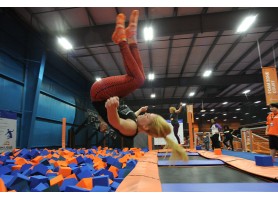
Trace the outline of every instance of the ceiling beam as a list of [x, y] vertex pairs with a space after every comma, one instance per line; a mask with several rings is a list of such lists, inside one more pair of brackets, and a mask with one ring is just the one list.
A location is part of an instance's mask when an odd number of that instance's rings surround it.
[[[251, 13], [258, 13], [259, 17], [253, 27], [262, 27], [277, 25], [278, 23], [278, 8], [261, 8], [243, 9], [234, 11], [213, 13], [205, 14], [181, 16], [165, 18], [152, 19], [152, 25], [156, 33], [156, 37], [171, 36], [179, 34], [187, 34], [218, 31], [227, 30], [235, 30], [242, 18], [247, 15]], [[111, 42], [111, 36], [115, 27], [115, 23], [112, 24], [100, 25], [92, 27], [87, 27], [72, 29], [68, 31], [67, 35], [74, 44], [75, 47], [86, 46], [84, 45], [90, 46], [91, 45], [107, 43]], [[139, 21], [138, 26], [139, 31], [145, 25], [146, 21]], [[142, 32], [138, 32], [138, 38], [139, 40], [143, 38]], [[51, 40], [54, 38], [48, 38]]]
[[171, 78], [156, 78], [155, 80], [151, 81], [146, 80], [144, 84], [141, 88], [158, 88], [186, 86], [186, 87], [193, 86], [220, 86], [236, 84], [242, 84], [259, 83], [263, 83], [263, 79], [261, 74], [250, 74], [246, 75], [234, 75], [214, 76], [206, 78], [202, 77], [193, 77]]
[[178, 98], [169, 98], [151, 99], [147, 99], [141, 100], [143, 99], [133, 100], [124, 100], [125, 103], [130, 106], [137, 106], [154, 105], [152, 106], [167, 104], [177, 104], [177, 102], [183, 102], [191, 104], [198, 103], [203, 103], [201, 102], [208, 103], [222, 103], [226, 101], [230, 103], [233, 102], [240, 102], [244, 103], [249, 102], [254, 102], [258, 100], [264, 101], [265, 99], [265, 95], [261, 95], [257, 96], [248, 96], [248, 99], [244, 96], [221, 97], [215, 97], [199, 98], [195, 98], [193, 97], [184, 99]]

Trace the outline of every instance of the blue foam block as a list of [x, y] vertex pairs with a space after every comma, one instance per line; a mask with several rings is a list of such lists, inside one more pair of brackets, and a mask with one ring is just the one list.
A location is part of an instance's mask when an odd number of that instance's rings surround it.
[[111, 185], [111, 188], [114, 190], [116, 190], [120, 184], [120, 183], [114, 181]]
[[80, 156], [76, 157], [76, 159], [78, 163], [79, 164], [84, 163], [84, 159]]
[[136, 160], [129, 160], [126, 164], [126, 168], [132, 168], [132, 169], [136, 166], [137, 162]]
[[74, 178], [70, 178], [68, 179], [64, 179], [64, 180], [60, 188], [60, 191], [65, 191], [67, 186], [74, 186], [79, 182]]
[[92, 173], [88, 170], [84, 170], [84, 171], [79, 172], [81, 173], [76, 174], [77, 178], [80, 180], [84, 178], [88, 178], [92, 177]]
[[196, 146], [196, 150], [202, 150], [202, 147], [200, 146]]
[[22, 180], [18, 182], [17, 183], [10, 186], [9, 189], [12, 190], [16, 190], [18, 192], [30, 192], [30, 187], [29, 189], [28, 181], [24, 180]]
[[31, 192], [41, 192], [49, 188], [49, 184], [45, 183], [39, 183], [36, 187], [31, 189]]
[[32, 188], [34, 188], [41, 183], [48, 183], [49, 185], [49, 178], [46, 176], [38, 175], [34, 175], [36, 176], [31, 176], [30, 179], [30, 183], [31, 181], [30, 186]]
[[29, 182], [30, 178], [26, 176], [19, 173], [17, 173], [11, 180], [7, 185], [8, 188], [10, 188], [14, 185], [20, 182], [25, 181]]
[[109, 177], [109, 179], [114, 180], [114, 176], [112, 172], [105, 169], [104, 171], [103, 169], [103, 174], [106, 175], [110, 176]]
[[121, 183], [123, 180], [123, 178], [114, 178], [114, 182], [116, 182]]
[[0, 169], [0, 175], [7, 175], [11, 173], [12, 171], [10, 167], [5, 166], [1, 166]]
[[273, 166], [272, 156], [262, 155], [256, 155], [255, 158], [255, 162], [257, 166]]
[[9, 175], [0, 175], [0, 177], [4, 182], [6, 186], [14, 177], [15, 176]]
[[104, 186], [108, 187], [109, 185], [109, 177], [108, 175], [105, 175], [101, 176], [97, 176], [93, 177], [93, 185], [95, 186], [99, 185], [97, 186]]
[[111, 191], [111, 187], [102, 186], [98, 186], [98, 184], [96, 187], [95, 185], [91, 191], [92, 192], [110, 192]]
[[46, 173], [48, 170], [48, 169], [45, 165], [41, 164], [37, 164], [39, 165], [34, 166], [33, 171], [32, 169], [31, 175], [46, 175]]
[[89, 190], [75, 186], [67, 186], [65, 190], [65, 192], [91, 192]]

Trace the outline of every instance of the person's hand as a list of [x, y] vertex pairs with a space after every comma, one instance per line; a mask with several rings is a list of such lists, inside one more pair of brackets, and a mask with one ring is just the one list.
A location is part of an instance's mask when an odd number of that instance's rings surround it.
[[108, 127], [107, 123], [103, 121], [104, 122], [100, 122], [100, 132], [104, 133], [108, 128]]
[[119, 107], [119, 97], [115, 96], [116, 97], [111, 97], [106, 101], [105, 106], [107, 110], [116, 109]]
[[141, 112], [146, 112], [148, 108], [148, 106], [143, 106], [145, 107], [141, 107]]

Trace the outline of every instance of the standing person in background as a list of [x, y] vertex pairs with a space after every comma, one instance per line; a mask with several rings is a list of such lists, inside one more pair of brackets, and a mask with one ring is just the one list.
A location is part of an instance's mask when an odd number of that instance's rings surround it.
[[[228, 150], [232, 149], [232, 151], [234, 151], [233, 142], [233, 136], [232, 134], [233, 130], [228, 127], [230, 126], [226, 125], [223, 127], [223, 131], [225, 138], [223, 142], [224, 144], [228, 149]], [[230, 145], [227, 144], [227, 141], [229, 141]]]
[[211, 119], [211, 125], [212, 123], [210, 130], [211, 128], [211, 137], [212, 145], [212, 149], [216, 148], [220, 148], [220, 132], [222, 129], [222, 127], [217, 123], [216, 123], [214, 119]]
[[178, 135], [179, 124], [178, 119], [178, 114], [181, 112], [182, 108], [182, 103], [180, 103], [180, 105], [178, 109], [174, 108], [176, 107], [171, 107], [169, 108], [170, 116], [170, 120], [173, 127], [173, 131], [176, 138], [178, 142], [178, 144], [182, 144], [180, 143], [180, 139]]
[[205, 132], [203, 137], [203, 141], [205, 145], [205, 148], [208, 152], [209, 150], [210, 141], [209, 137], [209, 133]]
[[271, 113], [267, 116], [267, 120], [266, 125], [267, 125], [266, 129], [265, 134], [269, 136], [269, 142], [270, 154], [272, 157], [273, 162], [275, 162], [275, 156], [278, 149], [278, 102], [276, 103], [271, 103], [270, 105], [270, 109]]

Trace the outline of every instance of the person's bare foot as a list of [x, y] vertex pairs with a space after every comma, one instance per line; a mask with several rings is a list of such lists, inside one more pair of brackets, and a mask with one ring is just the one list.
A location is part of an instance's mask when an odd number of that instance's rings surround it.
[[125, 29], [125, 18], [126, 18], [124, 14], [121, 13], [117, 15], [116, 22], [116, 26], [112, 36], [112, 40], [115, 44], [119, 44], [122, 41], [127, 41], [127, 39]]
[[126, 33], [127, 39], [129, 44], [134, 43], [136, 44], [137, 42], [137, 29], [139, 14], [139, 10], [133, 10], [130, 16], [129, 24], [125, 31], [126, 31]]

